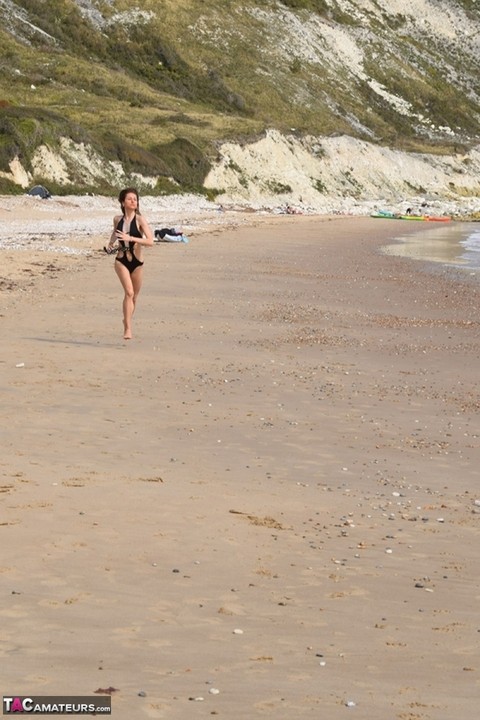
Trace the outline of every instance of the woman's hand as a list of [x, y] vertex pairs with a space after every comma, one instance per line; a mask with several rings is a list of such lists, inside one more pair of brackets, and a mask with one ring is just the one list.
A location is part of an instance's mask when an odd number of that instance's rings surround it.
[[116, 230], [115, 236], [117, 241], [123, 241], [124, 243], [128, 243], [134, 239], [128, 234], [123, 231], [119, 230]]

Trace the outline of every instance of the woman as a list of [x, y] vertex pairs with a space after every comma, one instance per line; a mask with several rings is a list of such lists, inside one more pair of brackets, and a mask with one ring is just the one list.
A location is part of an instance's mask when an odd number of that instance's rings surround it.
[[132, 318], [143, 279], [143, 246], [153, 246], [153, 235], [147, 221], [140, 215], [138, 191], [134, 188], [124, 188], [119, 195], [119, 200], [123, 215], [115, 215], [113, 222], [113, 229], [108, 246], [104, 249], [109, 253], [117, 252], [115, 260], [115, 270], [121, 282], [124, 292], [123, 308], [124, 340], [132, 339]]

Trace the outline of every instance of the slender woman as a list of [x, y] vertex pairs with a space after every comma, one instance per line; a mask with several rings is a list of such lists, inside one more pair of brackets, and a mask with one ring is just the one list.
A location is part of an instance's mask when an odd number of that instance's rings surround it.
[[119, 201], [123, 214], [114, 216], [113, 229], [108, 246], [105, 250], [109, 253], [117, 252], [115, 260], [115, 269], [124, 290], [123, 308], [124, 340], [132, 339], [132, 318], [143, 280], [143, 246], [153, 246], [153, 235], [148, 223], [140, 214], [138, 191], [134, 188], [124, 188], [119, 195]]

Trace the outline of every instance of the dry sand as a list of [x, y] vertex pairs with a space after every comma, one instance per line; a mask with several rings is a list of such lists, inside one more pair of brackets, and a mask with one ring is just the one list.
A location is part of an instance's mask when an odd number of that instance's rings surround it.
[[466, 276], [446, 274], [440, 267], [383, 255], [378, 250], [391, 236], [420, 228], [362, 218], [282, 217], [259, 222], [255, 215], [246, 225], [194, 234], [189, 245], [157, 244], [147, 252], [144, 283], [130, 343], [121, 338], [121, 293], [112, 258], [96, 251], [106, 239], [100, 234], [89, 239], [92, 252], [79, 256], [3, 252], [1, 303], [2, 442], [0, 492], [1, 673], [3, 694], [92, 696], [96, 691], [111, 691], [114, 718], [227, 718], [407, 720], [450, 720], [476, 716], [480, 688], [479, 625], [479, 408], [478, 381], [480, 285]]

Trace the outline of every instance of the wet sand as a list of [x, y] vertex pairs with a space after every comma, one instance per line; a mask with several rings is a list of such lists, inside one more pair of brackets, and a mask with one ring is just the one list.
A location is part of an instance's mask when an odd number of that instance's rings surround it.
[[[478, 357], [480, 288], [478, 282], [440, 272], [439, 267], [381, 254], [380, 248], [399, 231], [394, 225], [363, 218], [282, 217], [250, 225], [197, 233], [188, 245], [158, 243], [148, 251], [132, 342], [122, 340], [121, 294], [112, 259], [99, 252], [73, 258], [45, 255], [1, 293], [2, 456], [0, 461], [2, 630], [0, 653], [4, 691], [22, 695], [89, 695], [109, 689], [115, 718], [273, 718], [339, 718], [433, 720], [474, 717], [480, 685], [478, 602], [480, 597], [478, 544], [480, 518]], [[100, 235], [90, 245], [101, 248]]]

